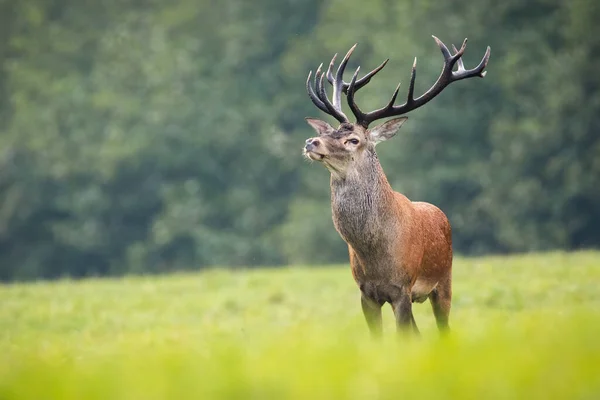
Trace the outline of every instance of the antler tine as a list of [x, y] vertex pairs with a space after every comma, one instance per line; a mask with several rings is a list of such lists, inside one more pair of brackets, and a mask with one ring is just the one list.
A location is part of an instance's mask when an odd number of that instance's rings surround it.
[[333, 85], [334, 78], [332, 73], [332, 69], [338, 54], [336, 52], [330, 62], [329, 66], [327, 70], [327, 74], [326, 76], [329, 82]]
[[[385, 67], [389, 60], [387, 58], [384, 62], [361, 78], [356, 80], [355, 87], [355, 91], [357, 91], [364, 86], [369, 83], [372, 77]], [[333, 86], [336, 79], [332, 73], [332, 69], [337, 55], [337, 52], [332, 59], [329, 67], [327, 73], [327, 79]], [[347, 94], [350, 84], [346, 82], [340, 77], [340, 82], [342, 82], [342, 92]], [[349, 54], [351, 55], [357, 45], [356, 43], [350, 50], [344, 59], [349, 58]], [[344, 67], [345, 70], [345, 64]]]
[[327, 95], [323, 81], [326, 73], [321, 73], [317, 82], [316, 86], [317, 94], [319, 98], [324, 104], [327, 109], [326, 112], [338, 120], [340, 123], [349, 122], [347, 116], [342, 112], [341, 107], [337, 108], [332, 104]]
[[[335, 80], [334, 76], [332, 72], [333, 67], [338, 54], [336, 53], [331, 60], [327, 70], [326, 77], [330, 84], [334, 85], [334, 80]], [[334, 94], [334, 106], [335, 104], [335, 98], [336, 96]], [[334, 91], [335, 93], [335, 88]]]
[[[456, 50], [456, 55], [460, 54], [461, 57], [463, 55], [465, 50], [466, 50], [466, 47], [468, 39], [466, 37], [463, 41], [463, 42], [460, 49], [457, 52]], [[453, 47], [454, 49], [454, 45], [452, 45]]]
[[317, 69], [315, 73], [315, 89], [317, 96], [322, 103], [326, 106], [327, 112], [329, 112], [327, 107], [325, 101], [324, 97], [321, 94], [322, 82], [322, 78], [321, 80], [322, 74], [321, 70], [323, 64], [321, 63]]
[[348, 88], [347, 95], [347, 100], [350, 108], [359, 123], [366, 118], [366, 114], [363, 113], [355, 102], [354, 99], [354, 95], [357, 89], [356, 90], [357, 77], [360, 70], [360, 66], [358, 66], [353, 76]]
[[341, 94], [344, 86], [343, 77], [344, 72], [348, 62], [357, 45], [356, 43], [354, 46], [352, 46], [343, 59], [338, 67], [334, 81], [333, 86], [334, 95], [333, 102], [334, 107], [341, 109]]
[[[321, 101], [315, 93], [310, 81], [312, 75], [312, 71], [310, 71], [306, 82], [306, 88], [309, 96], [312, 101], [318, 108], [324, 112], [328, 113], [328, 110], [324, 103]], [[316, 84], [317, 78], [317, 74], [315, 74], [315, 86]]]
[[391, 98], [386, 107], [388, 109], [392, 108], [394, 104], [400, 89], [401, 83], [399, 83], [396, 88]]
[[440, 40], [434, 35], [432, 35], [433, 38], [440, 49], [446, 61], [452, 58], [452, 56], [450, 52], [443, 42]]
[[491, 55], [491, 50], [490, 46], [488, 46], [480, 64], [471, 71], [477, 71], [479, 76], [483, 78], [487, 73], [488, 72], [484, 70], [488, 63], [490, 55]]
[[410, 104], [410, 103], [414, 102], [414, 91], [416, 76], [416, 72], [417, 58], [415, 57], [412, 68], [411, 72], [411, 76], [409, 85], [409, 89], [408, 91], [406, 104]]
[[[463, 60], [462, 62], [462, 58], [457, 59], [458, 71], [460, 71], [465, 70]], [[454, 45], [453, 43], [452, 46], [452, 47], [455, 53], [458, 54], [458, 51]], [[464, 47], [464, 43], [467, 41], [465, 39], [465, 41], [463, 44]]]
[[[355, 84], [355, 91], [357, 91], [364, 86], [369, 83], [372, 77], [385, 67], [389, 60], [390, 59], [386, 59], [385, 61], [376, 68], [368, 73], [363, 77], [357, 80]], [[346, 92], [349, 85], [344, 88], [344, 92]]]
[[372, 121], [383, 118], [387, 117], [390, 112], [393, 112], [394, 108], [394, 104], [400, 89], [401, 83], [399, 83], [396, 88], [392, 96], [387, 105], [381, 108], [367, 114], [363, 113], [355, 103], [353, 98], [355, 90], [353, 90], [353, 85], [351, 84], [349, 89], [348, 96], [348, 100], [350, 107], [355, 115], [359, 124], [366, 128]]

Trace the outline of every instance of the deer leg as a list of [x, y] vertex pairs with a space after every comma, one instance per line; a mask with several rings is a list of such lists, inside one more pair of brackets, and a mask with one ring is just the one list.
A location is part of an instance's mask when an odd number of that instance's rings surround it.
[[361, 297], [361, 304], [363, 313], [369, 329], [373, 337], [380, 337], [382, 332], [382, 318], [381, 305], [367, 298], [363, 294]]
[[451, 305], [451, 298], [452, 294], [451, 287], [451, 279], [447, 278], [439, 282], [436, 288], [430, 293], [429, 297], [438, 328], [443, 333], [449, 331], [449, 326], [448, 322]]
[[411, 298], [410, 291], [406, 289], [402, 289], [399, 296], [392, 304], [396, 320], [396, 324], [399, 332], [406, 332], [412, 329], [416, 333], [418, 333], [418, 329], [412, 313], [412, 302]]
[[413, 316], [411, 311], [412, 321], [412, 326], [413, 330], [416, 334], [420, 334], [420, 332], [417, 326], [416, 322], [414, 318], [414, 314]]
[[[414, 315], [412, 315], [411, 322], [411, 326], [413, 330], [416, 334], [420, 334], [420, 332], [416, 324], [416, 322], [414, 318]], [[395, 312], [395, 310], [393, 304], [392, 305], [392, 311]]]

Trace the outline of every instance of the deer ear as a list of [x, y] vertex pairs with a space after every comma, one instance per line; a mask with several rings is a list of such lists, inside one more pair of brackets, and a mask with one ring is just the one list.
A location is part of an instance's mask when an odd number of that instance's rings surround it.
[[396, 135], [399, 129], [402, 125], [408, 118], [406, 117], [400, 117], [387, 121], [382, 124], [375, 127], [369, 131], [369, 136], [370, 140], [376, 144], [391, 138]]
[[334, 132], [335, 130], [331, 125], [324, 121], [318, 119], [307, 117], [306, 120], [309, 125], [320, 135], [327, 134]]

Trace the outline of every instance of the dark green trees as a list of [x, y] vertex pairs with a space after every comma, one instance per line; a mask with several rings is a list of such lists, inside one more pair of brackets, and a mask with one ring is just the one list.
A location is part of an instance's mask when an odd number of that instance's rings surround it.
[[394, 187], [412, 198], [438, 204], [451, 218], [458, 253], [507, 252], [557, 248], [570, 249], [600, 245], [600, 40], [600, 6], [593, 0], [504, 2], [421, 2], [357, 1], [303, 2], [266, 0], [225, 2], [180, 0], [169, 2], [38, 0], [25, 2], [0, 0], [0, 280], [153, 272], [216, 265], [254, 265], [343, 261], [347, 253], [331, 224], [327, 172], [303, 162], [299, 149], [310, 133], [302, 118], [319, 115], [303, 91], [308, 70], [359, 41], [351, 69], [360, 63], [365, 70], [390, 57], [390, 63], [359, 96], [366, 109], [379, 107], [388, 99], [398, 80], [407, 82], [413, 57], [419, 57], [418, 94], [436, 79], [442, 59], [430, 35], [458, 44], [468, 36], [467, 66], [472, 66], [488, 44], [493, 48], [486, 80], [458, 82], [422, 110], [414, 112], [398, 137], [380, 147], [381, 161]]

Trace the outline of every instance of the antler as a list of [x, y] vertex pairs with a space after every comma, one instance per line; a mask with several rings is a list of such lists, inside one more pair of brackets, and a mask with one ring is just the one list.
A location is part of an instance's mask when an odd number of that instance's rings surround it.
[[[431, 88], [418, 98], [414, 99], [414, 85], [416, 77], [416, 57], [413, 64], [406, 102], [403, 105], [393, 106], [399, 91], [400, 83], [397, 87], [391, 99], [385, 107], [365, 114], [359, 109], [354, 100], [356, 78], [358, 73], [359, 67], [353, 77], [348, 90], [347, 99], [350, 107], [357, 119], [357, 123], [366, 127], [373, 121], [384, 118], [404, 114], [424, 105], [435, 97], [447, 86], [453, 82], [477, 76], [484, 78], [486, 73], [484, 70], [487, 65], [491, 51], [490, 47], [488, 46], [483, 58], [477, 67], [469, 70], [465, 69], [461, 58], [466, 48], [467, 39], [464, 40], [462, 45], [459, 50], [452, 46], [455, 54], [451, 54], [445, 44], [436, 37], [433, 36], [444, 57], [444, 65], [441, 74]], [[457, 71], [453, 71], [454, 65], [458, 65]]]
[[[334, 77], [332, 70], [337, 54], [333, 58], [326, 73], [321, 73], [322, 63], [317, 70], [314, 83], [316, 94], [310, 83], [312, 70], [309, 74], [306, 85], [309, 96], [315, 105], [323, 111], [333, 116], [341, 123], [349, 121], [341, 108], [341, 92], [346, 93], [348, 103], [359, 124], [366, 127], [375, 120], [403, 114], [422, 106], [434, 98], [447, 86], [451, 83], [460, 80], [477, 76], [484, 77], [486, 73], [484, 70], [489, 60], [491, 50], [488, 46], [483, 58], [477, 67], [469, 70], [465, 69], [462, 57], [466, 48], [467, 38], [458, 51], [453, 44], [454, 55], [437, 37], [433, 36], [444, 57], [444, 64], [441, 74], [431, 88], [418, 98], [414, 99], [414, 87], [416, 76], [416, 57], [413, 64], [406, 102], [402, 105], [394, 106], [400, 87], [400, 83], [393, 94], [391, 99], [385, 107], [368, 113], [363, 113], [354, 101], [354, 95], [361, 88], [370, 82], [371, 78], [385, 66], [389, 59], [367, 74], [363, 78], [357, 79], [360, 67], [355, 72], [350, 83], [343, 82], [342, 77], [349, 58], [355, 49], [356, 44], [350, 49], [340, 64]], [[333, 104], [329, 101], [323, 83], [325, 75], [333, 87]], [[455, 65], [459, 67], [453, 71]]]
[[[342, 110], [341, 103], [341, 96], [342, 92], [347, 94], [350, 84], [343, 81], [343, 75], [349, 59], [357, 45], [356, 43], [347, 53], [341, 62], [334, 77], [332, 70], [334, 64], [337, 57], [337, 53], [333, 56], [326, 73], [321, 72], [322, 63], [318, 68], [315, 74], [314, 82], [311, 86], [312, 71], [310, 71], [306, 82], [306, 86], [309, 96], [315, 105], [321, 110], [337, 119], [340, 123], [349, 122], [349, 120]], [[385, 66], [389, 60], [388, 58], [379, 66], [360, 79], [354, 81], [354, 93], [371, 81], [371, 78]], [[333, 102], [330, 102], [325, 90], [323, 83], [324, 76], [333, 85]]]

